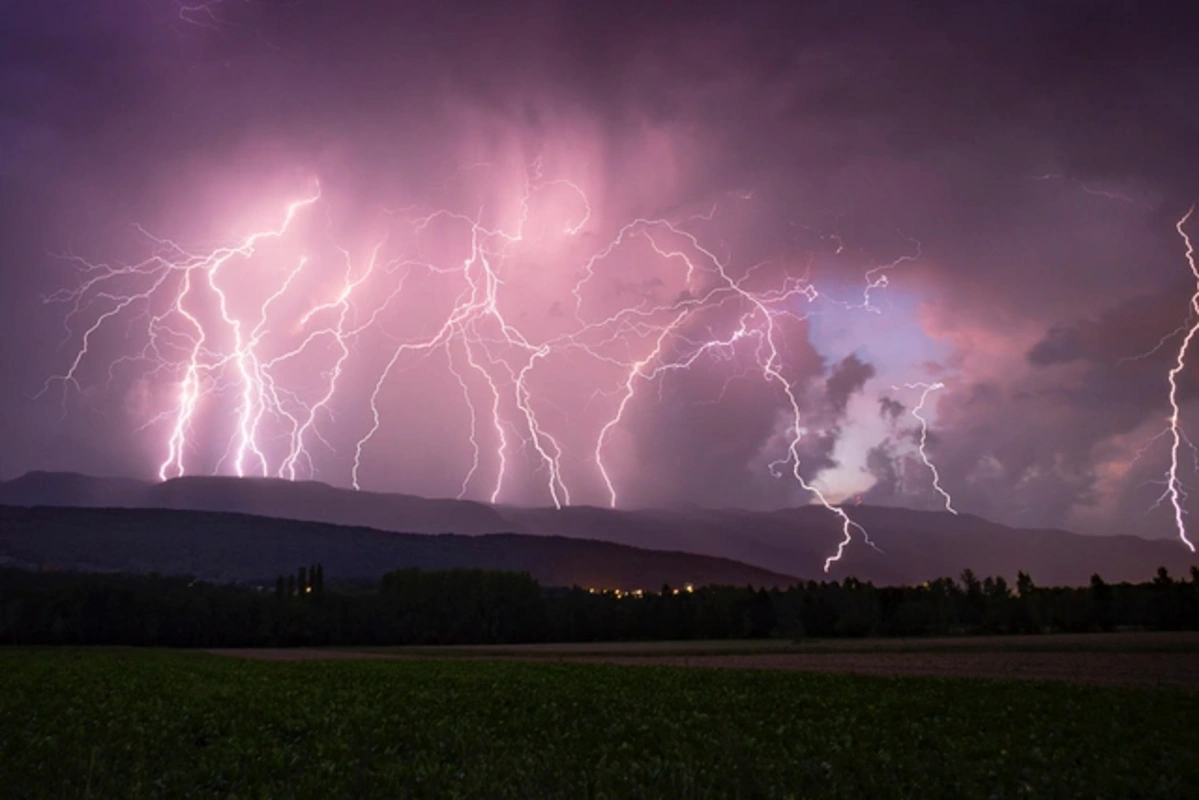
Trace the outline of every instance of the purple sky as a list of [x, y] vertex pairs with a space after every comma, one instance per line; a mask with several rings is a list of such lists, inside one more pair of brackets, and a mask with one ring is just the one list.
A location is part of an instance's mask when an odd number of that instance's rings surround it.
[[[1154, 509], [1169, 460], [1166, 376], [1182, 337], [1137, 360], [1186, 321], [1193, 281], [1175, 224], [1199, 196], [1199, 81], [1189, 20], [1131, 2], [877, 3], [469, 3], [221, 2], [44, 0], [0, 21], [0, 369], [0, 478], [39, 468], [140, 476], [212, 472], [312, 476], [338, 485], [529, 504], [552, 502], [773, 507], [810, 501], [787, 464], [795, 426], [789, 391], [800, 411], [800, 475], [832, 500], [943, 508], [929, 471], [917, 458], [919, 383], [944, 383], [925, 403], [929, 455], [957, 509], [1011, 524], [1154, 536], [1176, 535], [1169, 508]], [[283, 225], [289, 204], [305, 201], [279, 235], [224, 260], [209, 257]], [[1179, 381], [1184, 423], [1199, 425], [1194, 368]], [[1189, 450], [1180, 478], [1197, 483]]]

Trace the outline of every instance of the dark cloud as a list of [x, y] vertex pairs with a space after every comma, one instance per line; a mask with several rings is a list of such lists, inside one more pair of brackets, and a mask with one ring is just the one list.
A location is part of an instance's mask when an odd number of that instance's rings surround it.
[[1028, 359], [1034, 366], [1044, 366], [1072, 362], [1082, 357], [1083, 345], [1081, 333], [1076, 325], [1059, 325], [1051, 328], [1046, 337], [1037, 343], [1028, 353]]
[[1082, 359], [1114, 363], [1121, 366], [1138, 361], [1151, 365], [1156, 370], [1172, 358], [1171, 339], [1176, 345], [1180, 340], [1180, 334], [1188, 319], [1189, 298], [1195, 287], [1177, 282], [1159, 294], [1138, 296], [1123, 300], [1088, 318], [1063, 321], [1052, 326], [1043, 339], [1031, 348], [1028, 355], [1030, 362], [1037, 366], [1048, 366]]
[[863, 496], [863, 501], [873, 504], [883, 505], [900, 504], [910, 499], [904, 490], [900, 468], [902, 461], [891, 441], [885, 441], [868, 450], [864, 468], [874, 480], [873, 484]]
[[851, 396], [862, 389], [866, 382], [876, 374], [875, 368], [870, 364], [861, 360], [856, 354], [852, 354], [833, 366], [826, 382], [826, 398], [834, 414], [838, 417], [844, 415]]
[[893, 423], [907, 410], [905, 405], [899, 401], [889, 397], [884, 396], [879, 398], [879, 413], [882, 418], [887, 419]]

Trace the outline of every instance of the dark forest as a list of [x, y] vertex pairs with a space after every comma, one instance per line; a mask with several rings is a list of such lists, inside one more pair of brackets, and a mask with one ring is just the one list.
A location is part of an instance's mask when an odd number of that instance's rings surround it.
[[781, 591], [744, 586], [662, 587], [659, 591], [634, 593], [543, 587], [525, 573], [465, 569], [442, 571], [401, 570], [390, 572], [375, 586], [327, 581], [318, 563], [277, 578], [273, 585], [215, 585], [190, 578], [3, 570], [0, 574], [0, 643], [196, 647], [489, 644], [661, 640], [959, 635], [1110, 631], [1118, 629], [1199, 630], [1199, 568], [1182, 580], [1161, 569], [1151, 582], [1108, 584], [1096, 575], [1088, 587], [1039, 587], [1024, 573], [1013, 587], [1002, 578], [977, 578], [969, 569], [956, 580], [942, 579], [911, 587], [878, 587], [849, 577], [842, 582], [805, 582]]

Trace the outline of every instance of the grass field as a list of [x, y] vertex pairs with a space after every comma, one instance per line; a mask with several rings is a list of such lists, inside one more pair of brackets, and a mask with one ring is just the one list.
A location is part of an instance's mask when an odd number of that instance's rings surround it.
[[664, 667], [456, 660], [360, 660], [268, 662], [164, 651], [0, 650], [0, 769], [5, 797], [624, 797], [1187, 797], [1199, 787], [1199, 694], [1164, 690], [1115, 689], [1025, 682], [840, 676], [778, 671], [692, 670]]

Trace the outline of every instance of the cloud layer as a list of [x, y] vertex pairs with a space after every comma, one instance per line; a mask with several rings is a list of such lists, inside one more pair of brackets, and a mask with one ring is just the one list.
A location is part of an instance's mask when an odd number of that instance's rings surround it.
[[[143, 229], [198, 250], [247, 233], [320, 181], [324, 215], [308, 221], [298, 244], [333, 263], [341, 246], [360, 258], [387, 232], [389, 252], [445, 263], [463, 257], [464, 230], [447, 221], [415, 233], [411, 220], [440, 207], [510, 228], [523, 212], [550, 232], [528, 236], [505, 265], [512, 315], [542, 338], [565, 331], [581, 270], [635, 218], [678, 223], [759, 292], [805, 275], [823, 295], [780, 320], [781, 367], [804, 410], [803, 474], [838, 498], [935, 508], [941, 503], [915, 453], [918, 393], [904, 383], [944, 381], [929, 403], [930, 451], [958, 508], [1013, 524], [1170, 536], [1170, 515], [1152, 510], [1165, 468], [1165, 382], [1192, 285], [1175, 223], [1199, 194], [1199, 110], [1186, 11], [1112, 3], [893, 3], [852, 12], [839, 3], [643, 4], [476, 3], [403, 11], [378, 4], [212, 2], [204, 12], [165, 0], [104, 4], [57, 0], [3, 22], [0, 80], [0, 198], [4, 203], [0, 419], [5, 477], [36, 467], [147, 475], [161, 462], [162, 432], [148, 423], [171, 401], [172, 380], [127, 368], [108, 378], [108, 360], [143, 345], [134, 328], [112, 328], [63, 404], [60, 384], [34, 401], [46, 378], [67, 368], [81, 340], [63, 329], [63, 308], [39, 300], [80, 280], [67, 252], [99, 262], [135, 263], [148, 253]], [[785, 393], [760, 375], [752, 348], [705, 358], [644, 385], [604, 447], [626, 503], [774, 506], [808, 500], [777, 469], [791, 425]], [[387, 441], [365, 450], [371, 488], [455, 495], [471, 459], [457, 381], [417, 359], [383, 389]], [[621, 394], [622, 372], [564, 357], [535, 385], [569, 453], [563, 465], [583, 502], [605, 502], [592, 457], [599, 429]], [[414, 277], [417, 301], [371, 342], [335, 416], [324, 421], [323, 479], [346, 483], [355, 443], [370, 420], [369, 394], [390, 340], [426, 330], [456, 297], [449, 286]], [[598, 268], [583, 310], [596, 318], [631, 305], [677, 302], [711, 287], [652, 250], [686, 246], [675, 234], [645, 238], [643, 229]], [[732, 302], [692, 318], [677, 332], [684, 343], [731, 335], [744, 308]], [[546, 477], [526, 448], [503, 500], [546, 503]], [[585, 213], [578, 194], [564, 184], [547, 185], [524, 212], [520, 192], [534, 174], [586, 190], [588, 223], [570, 238], [555, 234]], [[1199, 423], [1193, 370], [1183, 381], [1184, 419]], [[471, 496], [486, 496], [490, 481], [480, 476]]]

